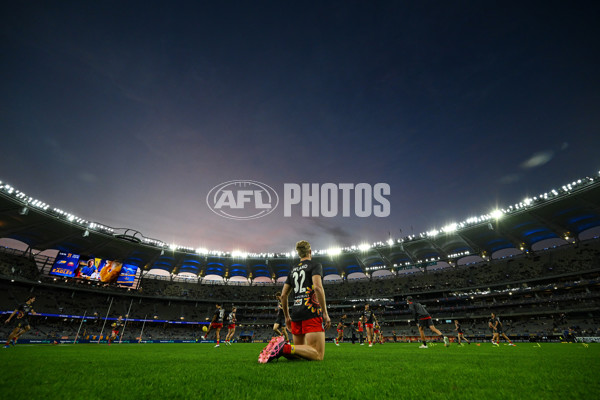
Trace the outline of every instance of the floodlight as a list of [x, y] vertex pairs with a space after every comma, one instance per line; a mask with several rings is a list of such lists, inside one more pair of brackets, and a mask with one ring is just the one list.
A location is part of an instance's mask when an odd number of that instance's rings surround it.
[[497, 209], [490, 213], [490, 216], [495, 219], [499, 219], [503, 216], [503, 212], [501, 210]]

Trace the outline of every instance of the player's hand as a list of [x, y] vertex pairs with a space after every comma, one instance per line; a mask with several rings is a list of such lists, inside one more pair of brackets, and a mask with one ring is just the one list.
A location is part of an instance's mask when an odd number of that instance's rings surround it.
[[324, 325], [325, 329], [329, 329], [331, 326], [331, 322], [330, 318], [328, 314], [324, 314], [323, 317]]

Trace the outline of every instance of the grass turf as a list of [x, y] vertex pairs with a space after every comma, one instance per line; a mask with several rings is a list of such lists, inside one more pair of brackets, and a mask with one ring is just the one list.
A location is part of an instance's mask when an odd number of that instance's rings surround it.
[[210, 344], [115, 344], [110, 346], [93, 344], [65, 345], [18, 345], [14, 348], [0, 349], [0, 392], [3, 398], [20, 399], [201, 399], [221, 398], [228, 399], [259, 399], [281, 397], [296, 399], [331, 398], [365, 399], [374, 398], [415, 399], [419, 398], [450, 399], [470, 398], [475, 399], [562, 399], [591, 398], [600, 392], [600, 345], [564, 344], [520, 344], [516, 347], [503, 346], [493, 347], [490, 343], [445, 347], [439, 344], [425, 350], [418, 349], [416, 344], [388, 344], [371, 347], [344, 343], [338, 347], [332, 344], [326, 344], [325, 362], [288, 361], [282, 358], [277, 362], [263, 365], [256, 362], [263, 344], [236, 344], [216, 349]]

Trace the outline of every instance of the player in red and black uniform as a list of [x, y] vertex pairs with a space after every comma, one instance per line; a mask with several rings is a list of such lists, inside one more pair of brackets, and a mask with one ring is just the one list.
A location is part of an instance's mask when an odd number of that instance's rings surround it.
[[364, 345], [364, 336], [363, 338], [364, 329], [363, 316], [361, 316], [358, 321], [358, 325], [359, 341], [360, 345]]
[[427, 348], [427, 343], [425, 339], [424, 329], [427, 327], [439, 336], [443, 336], [444, 343], [447, 348], [449, 345], [449, 341], [448, 337], [444, 335], [433, 325], [431, 316], [427, 311], [423, 305], [417, 302], [413, 302], [413, 298], [409, 295], [406, 299], [409, 306], [409, 310], [413, 312], [413, 318], [417, 323], [417, 324], [422, 342], [421, 348]]
[[373, 311], [370, 309], [370, 305], [367, 303], [363, 312], [362, 318], [364, 323], [367, 334], [367, 339], [370, 347], [372, 347], [374, 338], [374, 325], [377, 321]]
[[466, 341], [469, 345], [470, 344], [470, 340], [469, 342], [464, 336], [464, 333], [462, 329], [461, 325], [458, 320], [455, 320], [455, 329], [457, 332], [457, 338], [458, 344], [462, 346], [461, 341], [462, 340]]
[[337, 331], [338, 335], [336, 339], [335, 338], [335, 343], [338, 347], [340, 341], [343, 341], [343, 336], [345, 325], [344, 326], [346, 315], [343, 315], [340, 321], [337, 326]]
[[281, 292], [276, 292], [277, 306], [277, 313], [276, 320], [273, 326], [273, 330], [280, 336], [284, 336], [286, 341], [289, 345], [289, 337], [287, 331], [284, 312], [281, 303]]
[[231, 312], [229, 313], [227, 318], [228, 328], [228, 332], [225, 340], [225, 344], [227, 345], [231, 345], [231, 342], [230, 342], [234, 335], [236, 326], [235, 324], [236, 322], [236, 307], [233, 307]]
[[505, 333], [503, 331], [503, 325], [499, 318], [497, 317], [495, 313], [491, 313], [491, 317], [488, 324], [492, 330], [493, 334], [492, 340], [492, 344], [499, 346], [499, 341], [500, 335], [509, 342], [509, 346], [515, 346]]
[[110, 345], [115, 339], [119, 337], [120, 329], [122, 328], [123, 324], [122, 316], [119, 316], [117, 320], [111, 325], [112, 329], [111, 335], [108, 340], [108, 344]]
[[216, 304], [216, 309], [214, 313], [210, 324], [208, 330], [205, 335], [202, 339], [205, 340], [213, 329], [216, 331], [216, 343], [215, 347], [220, 347], [220, 330], [222, 329], [224, 320], [225, 311], [220, 304]]
[[[266, 363], [278, 358], [282, 355], [286, 357], [297, 357], [309, 360], [322, 360], [324, 356], [325, 344], [325, 334], [324, 330], [329, 328], [331, 323], [327, 310], [324, 288], [322, 284], [323, 272], [322, 265], [313, 261], [310, 244], [305, 241], [301, 241], [296, 244], [296, 249], [301, 260], [295, 265], [290, 272], [282, 290], [281, 301], [287, 325], [291, 328], [294, 340], [294, 345], [284, 344], [284, 339], [280, 336], [272, 339], [270, 343], [264, 348], [259, 357], [259, 363]], [[291, 311], [288, 306], [288, 296], [293, 293], [293, 305]]]
[[35, 296], [30, 296], [26, 302], [18, 306], [5, 321], [5, 324], [10, 324], [13, 320], [14, 328], [4, 346], [6, 349], [11, 345], [15, 345], [19, 337], [31, 329], [29, 318], [29, 315], [37, 315], [32, 306], [35, 301]]
[[383, 336], [381, 330], [381, 328], [378, 322], [376, 322], [376, 323], [374, 326], [374, 342], [381, 344], [383, 344]]

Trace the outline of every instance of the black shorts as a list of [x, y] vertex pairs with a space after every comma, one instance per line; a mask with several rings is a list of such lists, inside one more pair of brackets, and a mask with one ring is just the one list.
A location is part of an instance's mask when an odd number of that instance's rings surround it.
[[433, 326], [432, 319], [430, 318], [426, 318], [428, 319], [419, 319], [417, 322], [417, 326], [425, 328], [431, 326]]
[[285, 319], [283, 318], [278, 318], [275, 322], [276, 325], [277, 323], [280, 327], [284, 327], [286, 326], [285, 321]]
[[8, 324], [13, 326], [13, 329], [18, 329], [16, 328], [23, 329], [29, 326], [30, 328], [30, 323], [28, 319], [26, 318], [24, 318], [18, 319], [15, 318]]

